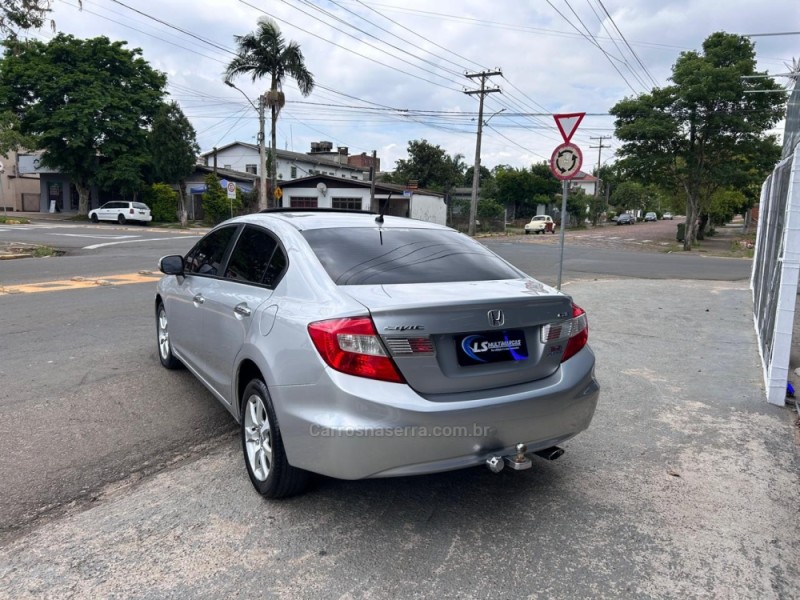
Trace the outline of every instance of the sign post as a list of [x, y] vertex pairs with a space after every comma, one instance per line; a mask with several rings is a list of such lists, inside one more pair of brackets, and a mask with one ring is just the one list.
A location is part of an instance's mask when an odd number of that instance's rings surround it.
[[231, 219], [233, 216], [233, 201], [236, 197], [236, 186], [235, 182], [229, 181], [225, 185], [227, 193], [227, 197], [230, 202], [230, 211]]
[[583, 159], [581, 150], [577, 145], [569, 143], [586, 113], [566, 113], [553, 115], [564, 142], [555, 148], [551, 156], [550, 167], [551, 171], [556, 178], [562, 181], [562, 203], [560, 217], [560, 251], [559, 268], [557, 282], [557, 290], [561, 289], [563, 271], [566, 218], [567, 214], [568, 182], [581, 168]]

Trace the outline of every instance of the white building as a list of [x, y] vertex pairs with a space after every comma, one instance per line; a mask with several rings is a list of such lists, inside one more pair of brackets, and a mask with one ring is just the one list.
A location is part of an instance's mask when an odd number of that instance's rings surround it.
[[[365, 181], [369, 179], [369, 168], [348, 165], [348, 148], [340, 147], [334, 153], [329, 142], [311, 144], [318, 149], [306, 154], [277, 149], [277, 179], [282, 182], [319, 174], [351, 180]], [[252, 174], [260, 176], [259, 161], [259, 149], [257, 145], [241, 142], [234, 142], [199, 155], [204, 166], [215, 167], [214, 160], [218, 168]], [[320, 151], [320, 144], [325, 144]]]
[[370, 203], [371, 187], [369, 182], [359, 181], [328, 175], [314, 175], [309, 177], [283, 183], [281, 187], [283, 193], [280, 206], [298, 208], [329, 208], [351, 210], [371, 210], [378, 213], [385, 204], [384, 214], [411, 218], [446, 225], [447, 208], [442, 194], [426, 190], [410, 190], [400, 185], [375, 182], [375, 203]]

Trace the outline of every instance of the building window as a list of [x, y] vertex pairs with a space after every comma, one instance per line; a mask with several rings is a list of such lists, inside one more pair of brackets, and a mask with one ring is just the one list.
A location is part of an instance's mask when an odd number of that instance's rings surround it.
[[362, 199], [354, 197], [334, 197], [332, 200], [332, 208], [336, 209], [345, 210], [362, 210]]
[[355, 175], [351, 175], [351, 179], [357, 180], [359, 178]]
[[290, 169], [290, 176], [292, 179], [296, 179], [297, 177], [297, 167], [295, 166], [291, 166]]
[[290, 208], [318, 208], [318, 201], [316, 197], [292, 197], [290, 200]]
[[229, 164], [224, 164], [223, 167], [225, 169], [231, 170], [229, 169], [231, 169], [231, 165]]
[[245, 169], [246, 172], [252, 174], [257, 174], [257, 164], [246, 164]]

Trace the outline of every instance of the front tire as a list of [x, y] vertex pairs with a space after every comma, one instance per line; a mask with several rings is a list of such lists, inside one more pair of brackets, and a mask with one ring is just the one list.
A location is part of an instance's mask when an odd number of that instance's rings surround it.
[[310, 480], [310, 474], [306, 471], [292, 467], [287, 460], [281, 434], [269, 392], [264, 382], [259, 379], [254, 379], [248, 383], [242, 396], [240, 426], [240, 430], [244, 460], [249, 477], [256, 490], [264, 497], [277, 499], [299, 494], [306, 489]]
[[163, 303], [159, 302], [156, 309], [156, 320], [157, 338], [159, 358], [162, 365], [166, 368], [171, 370], [180, 368], [184, 365], [172, 354], [172, 348], [169, 336], [167, 315]]
[[99, 221], [99, 219], [96, 213], [93, 213], [90, 218], [91, 222], [94, 223], [98, 223]]

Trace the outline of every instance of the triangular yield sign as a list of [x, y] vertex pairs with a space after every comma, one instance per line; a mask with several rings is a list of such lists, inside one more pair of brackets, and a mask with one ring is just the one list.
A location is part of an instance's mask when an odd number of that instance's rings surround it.
[[571, 139], [585, 115], [587, 113], [568, 113], [566, 114], [554, 114], [553, 116], [560, 132], [565, 143], [569, 143]]

